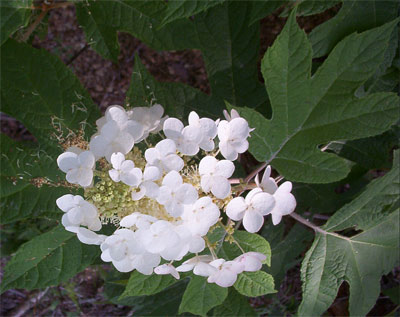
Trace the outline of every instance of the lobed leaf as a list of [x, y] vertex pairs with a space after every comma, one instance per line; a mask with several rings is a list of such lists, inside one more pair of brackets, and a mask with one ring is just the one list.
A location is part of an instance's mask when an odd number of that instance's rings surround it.
[[255, 107], [266, 102], [267, 96], [261, 84], [258, 80], [257, 62], [259, 47], [259, 25], [255, 25], [248, 26], [248, 20], [251, 9], [251, 2], [234, 1], [232, 2], [226, 2], [196, 16], [195, 22], [196, 34], [198, 38], [205, 63], [213, 97], [217, 97], [227, 101], [235, 105], [246, 105], [250, 107]]
[[63, 226], [59, 226], [50, 231], [34, 238], [21, 246], [16, 253], [6, 265], [1, 288], [1, 293], [12, 288], [23, 288], [28, 290], [55, 285], [66, 281], [77, 273], [81, 271], [93, 262], [100, 252], [98, 246], [91, 246], [82, 244], [76, 237], [76, 234], [66, 231]]
[[205, 316], [209, 310], [216, 306], [222, 304], [228, 295], [228, 289], [224, 288], [212, 283], [208, 283], [205, 277], [198, 276], [194, 276], [190, 281], [187, 287], [183, 296], [182, 301], [179, 307], [179, 314], [187, 312], [197, 315]]
[[[350, 315], [366, 315], [375, 303], [380, 292], [380, 283], [381, 275], [386, 274], [399, 264], [399, 197], [398, 193], [399, 185], [398, 175], [399, 171], [399, 151], [395, 153], [394, 166], [391, 172], [371, 183], [362, 194], [336, 212], [329, 220], [322, 230], [318, 230], [313, 244], [303, 260], [301, 274], [303, 285], [303, 300], [299, 308], [299, 316], [320, 315], [329, 307], [334, 300], [341, 284], [345, 281], [350, 285], [350, 298], [349, 307]], [[332, 232], [355, 227], [364, 231], [352, 237], [339, 235]]]
[[347, 0], [344, 1], [340, 10], [336, 16], [324, 23], [314, 28], [309, 36], [314, 52], [313, 57], [320, 57], [329, 53], [340, 40], [354, 32], [361, 32], [376, 27], [380, 26], [394, 19], [398, 16], [399, 1], [393, 1], [377, 0], [365, 1]]
[[177, 0], [175, 1], [168, 2], [167, 8], [163, 19], [161, 23], [160, 28], [170, 23], [183, 18], [188, 18], [197, 14], [201, 12], [206, 11], [211, 8], [224, 2], [226, 0], [197, 1], [199, 0], [185, 1], [187, 0]]
[[130, 106], [149, 106], [155, 103], [161, 104], [164, 108], [166, 113], [180, 117], [187, 116], [191, 110], [195, 110], [200, 115], [204, 115], [213, 118], [219, 117], [224, 107], [223, 102], [215, 99], [190, 86], [179, 83], [160, 82], [156, 81], [146, 69], [137, 56], [136, 56], [134, 69], [132, 75], [131, 84], [127, 93], [127, 104]]
[[56, 131], [56, 127], [60, 128], [67, 135], [67, 128], [77, 132], [82, 127], [88, 136], [93, 132], [93, 124], [100, 115], [99, 110], [74, 74], [64, 64], [60, 59], [44, 50], [38, 50], [28, 45], [15, 42], [14, 40], [8, 40], [1, 48], [2, 57], [1, 62], [1, 95], [2, 111], [14, 117], [23, 123], [28, 130], [37, 138], [42, 147], [59, 147], [57, 138], [60, 134]]
[[350, 171], [344, 160], [331, 153], [321, 152], [317, 146], [333, 140], [356, 139], [381, 134], [397, 121], [399, 116], [398, 109], [399, 97], [392, 93], [378, 93], [359, 98], [354, 97], [356, 91], [376, 70], [382, 61], [393, 29], [397, 23], [396, 20], [374, 29], [360, 34], [352, 34], [339, 43], [316, 73], [311, 78], [311, 47], [304, 32], [300, 30], [295, 20], [295, 12], [293, 12], [279, 37], [265, 55], [262, 62], [262, 71], [272, 106], [273, 114], [271, 121], [266, 119], [259, 113], [247, 108], [238, 109], [241, 115], [249, 121], [255, 129], [250, 140], [250, 151], [258, 161], [267, 161], [289, 180], [313, 183], [328, 183], [343, 179]]
[[2, 0], [0, 3], [0, 47], [7, 39], [11, 35], [20, 28], [25, 26], [28, 24], [31, 14], [32, 8], [32, 0]]
[[[79, 23], [81, 23], [87, 39], [89, 39], [92, 46], [101, 55], [105, 57], [110, 56], [114, 59], [117, 55], [117, 42], [116, 31], [124, 31], [131, 34], [156, 50], [174, 50], [198, 48], [198, 43], [195, 33], [193, 23], [187, 19], [181, 19], [170, 24], [159, 30], [161, 21], [165, 16], [167, 8], [167, 3], [161, 0], [147, 1], [114, 0], [106, 1], [101, 1], [90, 0], [82, 2], [76, 3], [78, 14]], [[91, 21], [84, 21], [88, 19], [89, 17]]]
[[[76, 190], [71, 188], [66, 188], [62, 186], [54, 186], [65, 179], [65, 175], [59, 170], [55, 161], [57, 156], [57, 150], [51, 149], [44, 149], [34, 144], [24, 143], [15, 141], [2, 134], [0, 140], [1, 151], [0, 164], [0, 195], [1, 199], [0, 206], [0, 223], [4, 224], [23, 219], [41, 217], [48, 217], [59, 219], [62, 213], [57, 207], [55, 202], [57, 198], [67, 193], [76, 192]], [[47, 185], [48, 182], [53, 185]]]

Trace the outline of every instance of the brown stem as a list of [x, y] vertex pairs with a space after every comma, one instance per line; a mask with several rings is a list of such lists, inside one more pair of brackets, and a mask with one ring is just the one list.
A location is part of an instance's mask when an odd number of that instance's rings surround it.
[[46, 11], [42, 11], [38, 17], [35, 20], [28, 28], [24, 35], [22, 37], [22, 42], [26, 42], [29, 38], [30, 36], [43, 19], [46, 15], [47, 13], [47, 9]]
[[65, 7], [75, 4], [72, 2], [56, 2], [58, 3], [53, 3], [49, 4], [43, 3], [41, 7], [32, 7], [32, 9], [37, 9], [42, 11], [38, 17], [35, 20], [28, 28], [25, 33], [22, 37], [22, 42], [26, 42], [29, 38], [30, 36], [36, 28], [44, 18], [49, 10], [59, 8]]
[[313, 229], [316, 232], [318, 232], [324, 235], [328, 235], [335, 236], [335, 237], [347, 240], [351, 240], [348, 237], [337, 234], [333, 232], [329, 232], [324, 230], [318, 226], [308, 220], [297, 214], [293, 212], [290, 215], [289, 213], [290, 216], [299, 222], [308, 227]]
[[262, 163], [264, 164], [261, 164], [258, 168], [253, 171], [246, 177], [244, 181], [247, 183], [252, 179], [262, 170], [267, 166], [267, 163]]

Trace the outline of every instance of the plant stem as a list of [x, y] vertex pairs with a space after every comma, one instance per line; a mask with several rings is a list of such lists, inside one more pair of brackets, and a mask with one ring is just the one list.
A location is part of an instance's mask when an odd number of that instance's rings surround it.
[[264, 164], [261, 164], [258, 168], [253, 171], [246, 177], [244, 181], [247, 183], [253, 178], [262, 170], [267, 166], [267, 163], [262, 163]]
[[22, 42], [26, 42], [29, 38], [30, 36], [43, 19], [46, 15], [47, 14], [47, 10], [43, 11], [40, 14], [36, 19], [28, 28], [24, 35], [22, 37]]
[[309, 227], [313, 229], [314, 231], [319, 232], [323, 234], [328, 234], [328, 232], [322, 229], [308, 220], [304, 218], [298, 214], [294, 212], [293, 212], [290, 214], [289, 215], [296, 220], [304, 225]]
[[348, 237], [337, 234], [333, 232], [329, 232], [324, 230], [320, 227], [316, 225], [308, 220], [297, 214], [293, 212], [290, 215], [289, 213], [290, 216], [299, 222], [308, 227], [313, 229], [316, 232], [318, 232], [324, 235], [328, 235], [335, 236], [335, 237], [347, 240], [351, 240]]

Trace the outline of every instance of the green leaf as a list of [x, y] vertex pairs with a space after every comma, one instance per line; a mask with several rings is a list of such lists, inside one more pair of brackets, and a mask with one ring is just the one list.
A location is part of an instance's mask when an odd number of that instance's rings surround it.
[[254, 310], [249, 303], [247, 299], [232, 288], [229, 288], [227, 297], [224, 302], [220, 305], [214, 308], [213, 312], [213, 316], [258, 316]]
[[299, 257], [306, 248], [308, 244], [312, 239], [312, 233], [308, 230], [299, 224], [297, 224], [284, 236], [284, 226], [275, 226], [271, 223], [269, 223], [263, 227], [262, 235], [268, 238], [271, 245], [272, 253], [271, 266], [265, 269], [265, 271], [273, 276], [276, 287], [278, 289], [287, 271], [295, 265], [300, 262]]
[[215, 0], [205, 1], [193, 0], [189, 1], [185, 0], [177, 0], [168, 2], [167, 8], [164, 19], [162, 21], [160, 27], [162, 27], [174, 21], [184, 18], [188, 18], [197, 14], [201, 12], [206, 11], [211, 8], [225, 1], [226, 0]]
[[0, 162], [0, 181], [1, 179], [0, 194], [1, 199], [0, 206], [0, 223], [4, 224], [27, 218], [33, 219], [37, 217], [47, 217], [59, 219], [62, 212], [56, 207], [55, 200], [64, 194], [71, 192], [71, 188], [60, 187], [39, 184], [40, 181], [49, 181], [55, 184], [65, 179], [65, 176], [59, 171], [56, 161], [58, 153], [52, 149], [46, 150], [34, 144], [17, 142], [2, 134], [0, 138], [1, 153]]
[[188, 287], [187, 287], [183, 296], [182, 301], [179, 307], [179, 314], [187, 312], [197, 315], [205, 316], [210, 309], [223, 303], [226, 298], [228, 294], [228, 288], [223, 288], [215, 284], [209, 283], [205, 277], [198, 276], [194, 276], [190, 281]]
[[117, 29], [109, 25], [108, 24], [107, 20], [97, 18], [102, 15], [100, 8], [96, 6], [90, 7], [85, 3], [76, 3], [76, 13], [78, 22], [83, 28], [86, 38], [87, 43], [90, 43], [91, 47], [103, 57], [111, 60], [115, 63], [118, 63], [119, 47], [117, 36]]
[[352, 34], [339, 43], [315, 74], [311, 78], [311, 47], [304, 32], [297, 25], [293, 12], [282, 32], [271, 48], [267, 50], [262, 62], [262, 71], [272, 106], [273, 116], [269, 121], [256, 111], [247, 108], [237, 109], [251, 124], [255, 128], [250, 139], [250, 151], [257, 160], [269, 163], [289, 180], [312, 183], [330, 183], [344, 178], [349, 172], [349, 168], [344, 160], [333, 154], [320, 151], [317, 146], [333, 140], [357, 139], [383, 133], [399, 119], [398, 105], [399, 99], [397, 95], [392, 93], [378, 93], [359, 98], [354, 97], [355, 92], [376, 70], [382, 61], [393, 29], [398, 21], [393, 22], [360, 34]]
[[9, 138], [9, 137], [4, 134], [0, 134], [0, 145], [2, 154], [0, 158], [0, 175], [3, 177], [13, 177], [17, 178], [17, 181], [28, 181], [32, 179], [46, 175], [47, 179], [56, 182], [66, 179], [65, 176], [59, 169], [56, 161], [59, 151], [52, 149], [46, 149], [35, 143], [31, 142], [18, 142]]
[[338, 210], [328, 221], [324, 227], [326, 230], [333, 231], [340, 231], [350, 227], [356, 227], [357, 230], [363, 230], [367, 229], [378, 221], [380, 221], [393, 211], [392, 208], [397, 208], [400, 200], [399, 195], [400, 181], [399, 176], [400, 170], [399, 166], [400, 162], [399, 150], [396, 150], [393, 162], [393, 166], [389, 173], [380, 178], [376, 179], [366, 186], [365, 190], [355, 199]]
[[100, 115], [99, 110], [74, 74], [63, 63], [60, 59], [44, 50], [38, 50], [28, 45], [19, 43], [9, 39], [1, 48], [2, 57], [1, 62], [1, 95], [2, 111], [21, 121], [25, 126], [38, 140], [44, 146], [49, 145], [55, 147], [59, 146], [56, 138], [59, 134], [52, 125], [56, 125], [65, 132], [64, 136], [68, 134], [67, 129], [77, 131], [82, 127], [88, 136], [93, 130], [93, 124]]
[[[298, 213], [307, 212], [321, 214], [331, 214], [356, 197], [364, 187], [368, 184], [370, 180], [367, 173], [369, 171], [357, 164], [352, 164], [351, 171], [346, 178], [337, 182], [326, 184], [316, 184], [294, 183], [292, 192], [296, 199], [297, 203], [296, 210]], [[345, 188], [345, 192], [341, 190]]]
[[265, 17], [270, 15], [280, 7], [287, 4], [290, 1], [286, 0], [267, 0], [265, 1], [252, 1], [251, 6], [251, 10], [249, 16], [249, 25], [253, 24], [253, 23], [257, 22]]
[[[11, 191], [14, 186], [11, 182], [5, 182], [1, 177], [1, 187], [0, 222], [2, 224], [10, 223], [18, 220], [27, 219], [34, 219], [40, 217], [48, 217], [54, 219], [61, 219], [62, 213], [57, 207], [55, 203], [56, 199], [72, 191], [62, 187], [53, 187], [44, 185], [40, 189], [28, 183], [24, 183], [15, 191]], [[7, 195], [2, 192], [6, 190], [10, 192]]]
[[190, 111], [195, 109], [199, 115], [203, 115], [215, 118], [221, 115], [224, 104], [222, 100], [218, 101], [213, 98], [190, 86], [178, 83], [159, 82], [154, 79], [136, 55], [134, 69], [132, 75], [131, 84], [127, 93], [127, 104], [134, 106], [149, 106], [155, 103], [161, 104], [165, 108], [165, 113], [179, 117], [183, 117], [188, 115]]
[[[350, 294], [349, 311], [352, 316], [366, 315], [375, 303], [380, 291], [380, 283], [381, 275], [386, 274], [394, 268], [399, 262], [399, 243], [400, 239], [399, 228], [399, 197], [398, 193], [399, 183], [399, 151], [395, 153], [394, 166], [391, 172], [371, 183], [361, 195], [335, 213], [323, 228], [317, 232], [314, 242], [304, 259], [302, 264], [303, 300], [299, 308], [299, 316], [320, 315], [325, 312], [334, 300], [341, 284], [345, 281], [350, 285]], [[334, 233], [336, 231], [355, 227], [364, 231], [350, 238]]]
[[339, 237], [330, 233], [326, 234], [317, 233], [316, 237], [302, 264], [303, 300], [299, 308], [299, 316], [321, 315], [329, 307], [336, 297], [338, 290], [343, 281], [347, 281], [350, 285], [350, 316], [357, 316], [366, 315], [374, 305], [380, 293], [380, 283], [381, 275], [386, 274], [398, 263], [399, 255], [399, 215], [398, 210], [362, 233], [351, 238]]
[[25, 26], [28, 24], [31, 14], [32, 0], [2, 0], [0, 3], [0, 47], [7, 39], [11, 35], [20, 28]]
[[329, 53], [340, 40], [354, 32], [360, 32], [383, 25], [383, 24], [396, 18], [398, 14], [399, 2], [395, 1], [375, 0], [367, 1], [345, 0], [338, 14], [331, 19], [313, 29], [309, 36], [314, 52], [313, 57], [320, 57]]
[[196, 34], [199, 40], [200, 46], [203, 56], [213, 97], [217, 97], [238, 106], [241, 105], [246, 105], [250, 107], [255, 107], [266, 102], [267, 96], [261, 84], [258, 80], [258, 75], [257, 64], [259, 48], [259, 25], [254, 24], [248, 27], [248, 18], [251, 8], [251, 2], [234, 1], [232, 2], [226, 2], [196, 16], [195, 20]]
[[[177, 50], [195, 48], [199, 47], [195, 32], [193, 23], [187, 19], [181, 19], [170, 24], [159, 30], [160, 24], [166, 13], [167, 7], [167, 3], [161, 0], [149, 1], [139, 1], [119, 0], [101, 1], [89, 0], [82, 3], [77, 4], [79, 13], [82, 19], [87, 15], [91, 16], [90, 21], [80, 21], [85, 32], [87, 38], [94, 49], [104, 56], [116, 54], [115, 49], [115, 45], [117, 45], [116, 36], [116, 31], [124, 31], [131, 34], [156, 50]], [[107, 53], [111, 47], [111, 52]]]
[[108, 277], [104, 285], [104, 294], [107, 299], [114, 304], [128, 306], [132, 306], [136, 316], [176, 316], [178, 313], [178, 308], [182, 298], [185, 289], [188, 283], [187, 279], [180, 280], [157, 294], [140, 296], [126, 297], [121, 300], [119, 296], [124, 292], [125, 286], [120, 284], [120, 280], [125, 278], [125, 276], [130, 274], [122, 274], [115, 271], [111, 278]]
[[298, 16], [307, 16], [316, 14], [321, 13], [327, 10], [341, 2], [343, 1], [339, 0], [327, 0], [323, 1], [317, 0], [302, 0], [298, 6], [297, 13]]
[[237, 281], [235, 282], [234, 287], [239, 293], [246, 296], [253, 297], [274, 293], [276, 293], [273, 277], [269, 274], [263, 271], [259, 271], [255, 272], [244, 272], [238, 275]]
[[[267, 257], [264, 263], [270, 266], [271, 264], [271, 250], [268, 241], [261, 236], [254, 233], [250, 233], [246, 231], [238, 231], [238, 230], [234, 232], [233, 237], [245, 252], [259, 252], [263, 254]], [[230, 260], [232, 260], [238, 256], [240, 256], [242, 253], [238, 246], [234, 243], [224, 242], [219, 252], [225, 257]]]
[[154, 274], [150, 275], [144, 275], [138, 272], [139, 271], [134, 271], [130, 276], [128, 283], [123, 293], [120, 298], [121, 299], [131, 296], [147, 295], [151, 295], [157, 293], [161, 291], [167, 287], [175, 283], [177, 281], [170, 275], [158, 275]]
[[399, 128], [394, 126], [388, 131], [380, 135], [363, 139], [348, 141], [335, 141], [330, 144], [328, 148], [336, 153], [340, 156], [359, 164], [367, 169], [387, 168], [391, 167], [390, 157], [391, 155], [391, 151], [398, 143], [399, 131], [398, 133]]
[[99, 254], [99, 250], [98, 246], [91, 246], [82, 244], [76, 237], [76, 234], [66, 231], [61, 225], [48, 232], [36, 237], [30, 241], [22, 245], [6, 266], [1, 287], [1, 292], [13, 288], [23, 288], [28, 290], [56, 285], [69, 279], [92, 263]]

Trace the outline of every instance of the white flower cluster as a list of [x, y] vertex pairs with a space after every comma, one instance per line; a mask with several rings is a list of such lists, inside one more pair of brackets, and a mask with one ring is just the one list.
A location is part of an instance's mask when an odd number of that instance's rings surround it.
[[[65, 212], [61, 222], [68, 231], [75, 232], [82, 243], [100, 245], [102, 261], [111, 262], [120, 272], [128, 272], [136, 269], [143, 274], [170, 274], [179, 279], [179, 272], [193, 271], [194, 274], [208, 277], [207, 281], [225, 287], [231, 286], [242, 271], [258, 271], [266, 257], [262, 253], [248, 252], [231, 261], [216, 258], [215, 253], [206, 236], [213, 226], [221, 224], [221, 209], [233, 221], [243, 220], [243, 227], [250, 232], [257, 232], [262, 226], [265, 215], [272, 214], [273, 224], [279, 223], [283, 215], [290, 214], [297, 204], [291, 192], [291, 182], [285, 182], [279, 187], [270, 175], [271, 169], [267, 168], [261, 181], [256, 177], [256, 187], [245, 196], [233, 198], [230, 179], [235, 169], [234, 162], [240, 153], [247, 151], [249, 144], [247, 140], [251, 131], [247, 122], [233, 110], [231, 114], [225, 113], [226, 120], [216, 121], [206, 118], [201, 118], [194, 112], [190, 113], [187, 127], [179, 119], [163, 117], [164, 110], [159, 104], [151, 107], [138, 107], [128, 111], [118, 105], [109, 107], [104, 116], [97, 121], [97, 132], [92, 137], [86, 150], [72, 147], [58, 157], [57, 162], [68, 182], [82, 186], [85, 190], [85, 198], [68, 194], [57, 199], [57, 206]], [[142, 154], [135, 144], [147, 139], [150, 134], [162, 135], [161, 130], [166, 137]], [[119, 226], [114, 233], [108, 236], [96, 233], [109, 221]], [[181, 260], [190, 253], [196, 255], [175, 268], [171, 263]], [[201, 149], [205, 154], [198, 164], [194, 157]], [[220, 153], [224, 159], [216, 159]]]

